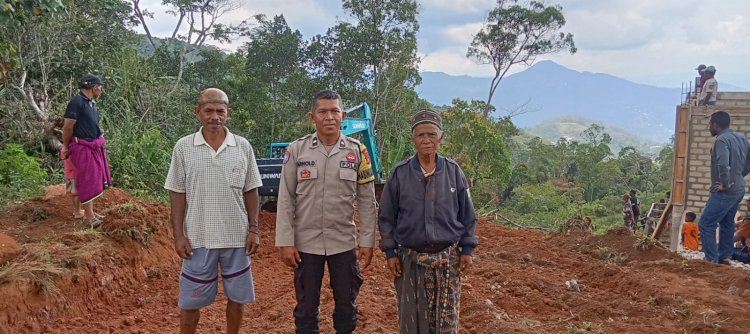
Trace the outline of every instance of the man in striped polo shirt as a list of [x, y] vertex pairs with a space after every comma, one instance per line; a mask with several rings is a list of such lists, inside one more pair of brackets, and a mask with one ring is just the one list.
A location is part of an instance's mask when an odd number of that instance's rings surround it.
[[202, 126], [199, 131], [181, 138], [175, 145], [169, 170], [164, 187], [170, 191], [171, 207], [171, 219], [174, 230], [176, 252], [183, 260], [180, 282], [180, 291], [178, 305], [181, 309], [180, 318], [181, 333], [195, 333], [200, 316], [200, 309], [214, 302], [218, 286], [218, 270], [220, 265], [225, 295], [229, 298], [226, 311], [227, 323], [227, 333], [238, 333], [241, 324], [243, 304], [253, 302], [255, 298], [250, 258], [259, 248], [259, 228], [258, 224], [259, 200], [257, 189], [262, 185], [253, 150], [248, 141], [243, 137], [233, 134], [224, 126], [231, 111], [227, 95], [219, 89], [209, 88], [201, 93], [194, 111]]

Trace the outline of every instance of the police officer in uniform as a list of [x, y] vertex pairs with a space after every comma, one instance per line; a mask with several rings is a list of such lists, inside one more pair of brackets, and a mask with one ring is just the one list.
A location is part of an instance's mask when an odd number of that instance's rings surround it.
[[[334, 327], [337, 333], [352, 333], [356, 327], [358, 308], [355, 300], [363, 280], [359, 269], [369, 267], [375, 242], [376, 208], [372, 168], [367, 150], [361, 143], [340, 133], [340, 125], [346, 114], [343, 110], [340, 97], [335, 91], [325, 90], [315, 95], [309, 117], [316, 127], [316, 132], [301, 138], [291, 143], [284, 154], [278, 201], [276, 227], [276, 245], [280, 250], [283, 261], [294, 270], [294, 281], [297, 304], [294, 310], [296, 333], [319, 333], [318, 321], [321, 285], [325, 266], [327, 262], [335, 304], [333, 316]], [[359, 213], [359, 241], [354, 220], [354, 203], [356, 199]]]

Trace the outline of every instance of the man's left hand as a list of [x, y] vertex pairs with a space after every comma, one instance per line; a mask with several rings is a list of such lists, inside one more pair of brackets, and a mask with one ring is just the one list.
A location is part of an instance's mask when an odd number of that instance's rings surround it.
[[363, 270], [367, 268], [370, 265], [373, 253], [373, 248], [371, 247], [360, 247], [357, 252], [357, 256], [359, 260], [361, 269]]
[[463, 253], [460, 257], [459, 269], [460, 275], [466, 275], [470, 270], [473, 264], [473, 256], [464, 254]]
[[249, 256], [255, 254], [259, 249], [259, 238], [257, 234], [253, 233], [249, 233], [247, 234], [246, 243], [246, 247], [247, 255]]
[[723, 187], [721, 182], [716, 182], [710, 190], [714, 192], [720, 192], [724, 191]]

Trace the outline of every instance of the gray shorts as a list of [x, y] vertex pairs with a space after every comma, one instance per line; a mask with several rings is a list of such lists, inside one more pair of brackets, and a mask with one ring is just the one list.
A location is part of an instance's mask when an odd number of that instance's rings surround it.
[[218, 269], [220, 264], [224, 292], [227, 297], [234, 302], [242, 304], [250, 303], [255, 300], [255, 296], [250, 257], [246, 255], [246, 248], [230, 248], [214, 249], [198, 248], [194, 249], [191, 259], [183, 260], [182, 269], [180, 277], [180, 291], [178, 305], [181, 309], [191, 310], [198, 309], [210, 305], [215, 301], [218, 285]]

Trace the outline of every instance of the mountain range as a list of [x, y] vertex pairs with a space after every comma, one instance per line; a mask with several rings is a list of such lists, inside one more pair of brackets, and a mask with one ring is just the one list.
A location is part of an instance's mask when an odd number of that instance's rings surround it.
[[[524, 71], [505, 77], [501, 82], [493, 99], [493, 104], [497, 110], [495, 116], [506, 116], [509, 111], [524, 107], [528, 112], [513, 117], [514, 124], [530, 132], [540, 128], [550, 130], [543, 123], [575, 120], [575, 122], [594, 122], [610, 128], [614, 126], [622, 131], [631, 133], [634, 138], [625, 142], [639, 142], [643, 145], [652, 146], [666, 143], [674, 133], [675, 111], [683, 96], [680, 88], [666, 88], [636, 83], [604, 73], [582, 72], [570, 69], [551, 61], [540, 61]], [[439, 72], [422, 72], [422, 82], [416, 89], [419, 96], [436, 105], [450, 105], [453, 98], [486, 100], [491, 79], [466, 76], [454, 76]], [[561, 135], [576, 137], [581, 133]], [[542, 138], [548, 137], [549, 133], [543, 133]]]

